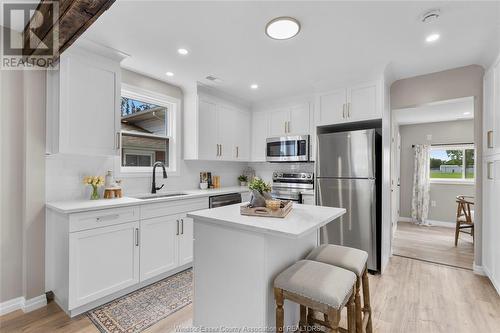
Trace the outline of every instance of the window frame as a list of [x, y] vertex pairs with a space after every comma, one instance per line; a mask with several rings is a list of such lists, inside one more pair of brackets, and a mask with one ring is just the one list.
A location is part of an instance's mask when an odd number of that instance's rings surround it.
[[[455, 145], [432, 145], [430, 148], [430, 153], [434, 150], [463, 150], [462, 165], [462, 178], [431, 178], [430, 175], [431, 170], [430, 167], [430, 156], [429, 159], [429, 178], [431, 184], [455, 184], [470, 185], [474, 185], [476, 180], [477, 162], [477, 153], [476, 149], [475, 144], [459, 144]], [[474, 149], [474, 178], [466, 178], [466, 170], [465, 151], [470, 149]]]
[[[166, 170], [169, 176], [177, 176], [181, 174], [179, 169], [181, 154], [181, 121], [180, 116], [181, 100], [173, 97], [128, 84], [122, 83], [120, 97], [125, 97], [165, 107], [167, 108], [166, 136], [151, 134], [146, 134], [142, 135], [135, 132], [131, 133], [129, 131], [121, 130], [121, 109], [120, 107], [118, 123], [119, 128], [118, 132], [120, 136], [120, 146], [119, 153], [115, 162], [115, 173], [121, 177], [143, 177], [152, 173], [152, 167], [138, 167], [122, 166], [123, 147], [121, 143], [122, 139], [122, 134], [132, 134], [137, 136], [152, 137], [164, 139], [168, 139], [168, 158], [169, 164]], [[156, 169], [157, 174], [161, 174], [161, 168]]]

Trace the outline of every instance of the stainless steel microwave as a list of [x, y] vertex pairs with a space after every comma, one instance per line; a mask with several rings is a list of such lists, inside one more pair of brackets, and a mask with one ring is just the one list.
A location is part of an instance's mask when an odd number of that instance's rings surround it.
[[304, 135], [302, 136], [289, 136], [269, 138], [266, 141], [266, 161], [273, 162], [305, 162], [309, 161], [309, 135]]

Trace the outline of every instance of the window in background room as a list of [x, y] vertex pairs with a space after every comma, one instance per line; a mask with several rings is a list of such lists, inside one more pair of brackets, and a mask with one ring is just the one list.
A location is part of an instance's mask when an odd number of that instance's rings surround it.
[[475, 178], [475, 149], [473, 145], [458, 145], [456, 146], [432, 146], [430, 152], [430, 176], [431, 180], [450, 181], [456, 181], [473, 182]]

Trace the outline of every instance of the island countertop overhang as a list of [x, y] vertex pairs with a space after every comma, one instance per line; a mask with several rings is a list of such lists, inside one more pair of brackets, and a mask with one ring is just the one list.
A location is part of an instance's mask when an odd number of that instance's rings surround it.
[[272, 235], [289, 238], [299, 238], [311, 232], [316, 230], [340, 217], [346, 213], [345, 208], [339, 208], [294, 204], [291, 212], [284, 218], [276, 218], [256, 216], [246, 216], [240, 214], [240, 204], [239, 204], [204, 210], [188, 213], [188, 217], [193, 218], [195, 222], [210, 223], [226, 227], [244, 230], [252, 232]]

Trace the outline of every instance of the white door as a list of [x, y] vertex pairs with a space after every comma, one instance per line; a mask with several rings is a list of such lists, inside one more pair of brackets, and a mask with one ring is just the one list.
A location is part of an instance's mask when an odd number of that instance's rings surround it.
[[251, 113], [244, 111], [236, 110], [236, 121], [233, 127], [234, 134], [233, 132], [234, 143], [233, 154], [235, 159], [241, 161], [249, 161], [250, 157], [250, 152], [251, 118]]
[[75, 154], [104, 155], [111, 156], [117, 154], [117, 126], [119, 118], [121, 73], [119, 62], [114, 62], [107, 58], [94, 55], [85, 55], [78, 52], [69, 53], [61, 56], [60, 69], [60, 98], [59, 129], [61, 134], [59, 141], [61, 153]]
[[268, 131], [268, 114], [264, 112], [254, 112], [252, 115], [252, 134], [251, 138], [252, 152], [252, 161], [257, 162], [266, 161], [266, 140], [269, 136]]
[[179, 239], [179, 266], [182, 265], [187, 264], [193, 261], [193, 239], [194, 235], [193, 230], [193, 219], [186, 217], [182, 217], [181, 219]]
[[214, 160], [218, 158], [217, 117], [217, 107], [215, 103], [200, 98], [199, 103], [199, 139], [198, 137], [199, 148], [198, 157], [202, 160]]
[[500, 152], [500, 60], [494, 68], [494, 113], [493, 117], [494, 125], [494, 145], [495, 151]]
[[133, 285], [139, 282], [139, 246], [138, 239], [139, 221], [70, 233], [69, 240], [69, 309], [73, 309]]
[[347, 97], [346, 88], [337, 90], [322, 94], [318, 96], [316, 112], [316, 125], [329, 125], [344, 122], [347, 120], [345, 107], [347, 101]]
[[140, 280], [143, 281], [178, 267], [178, 234], [180, 234], [180, 215], [174, 215], [172, 216], [165, 216], [151, 219], [141, 220], [140, 237]]
[[234, 146], [235, 138], [234, 125], [238, 120], [235, 110], [227, 106], [223, 105], [218, 105], [217, 108], [218, 112], [217, 117], [217, 122], [218, 142], [220, 145], [220, 154], [219, 159], [226, 160], [234, 160]]
[[[485, 72], [484, 81], [484, 103], [483, 126], [483, 146], [485, 153], [489, 154], [495, 147], [488, 148], [488, 145], [494, 145], [494, 139], [493, 137], [497, 134], [494, 132], [495, 128], [495, 99], [494, 82], [495, 72], [492, 70]], [[488, 136], [490, 136], [490, 142], [488, 142]]]
[[280, 109], [272, 111], [269, 115], [269, 119], [270, 137], [276, 137], [283, 136], [288, 134], [288, 122], [290, 119], [290, 113], [288, 108]]
[[305, 103], [300, 105], [294, 106], [290, 108], [290, 120], [288, 129], [290, 134], [299, 135], [306, 135], [310, 134], [311, 129], [310, 124], [310, 114], [309, 103]]
[[485, 270], [492, 274], [495, 272], [494, 258], [496, 238], [495, 229], [497, 228], [494, 214], [495, 208], [495, 190], [494, 167], [494, 160], [490, 158], [484, 160], [483, 166], [484, 170], [483, 175], [483, 197], [482, 195], [483, 203], [483, 213], [482, 218], [483, 222], [482, 226], [483, 242], [483, 263]]
[[500, 160], [498, 155], [492, 165], [492, 172], [489, 178], [493, 178], [493, 192], [491, 198], [492, 202], [491, 203], [492, 210], [491, 211], [490, 221], [492, 226], [491, 231], [490, 239], [494, 248], [493, 257], [493, 274], [495, 282], [497, 286], [500, 282], [500, 244], [498, 240], [498, 235], [500, 235], [500, 222], [498, 217], [500, 216], [500, 206], [498, 203], [498, 198], [500, 198]]
[[378, 104], [377, 93], [377, 82], [372, 82], [370, 83], [363, 84], [349, 88], [349, 94], [348, 98], [349, 104], [347, 110], [347, 116], [350, 121], [355, 121], [381, 118], [381, 111]]

